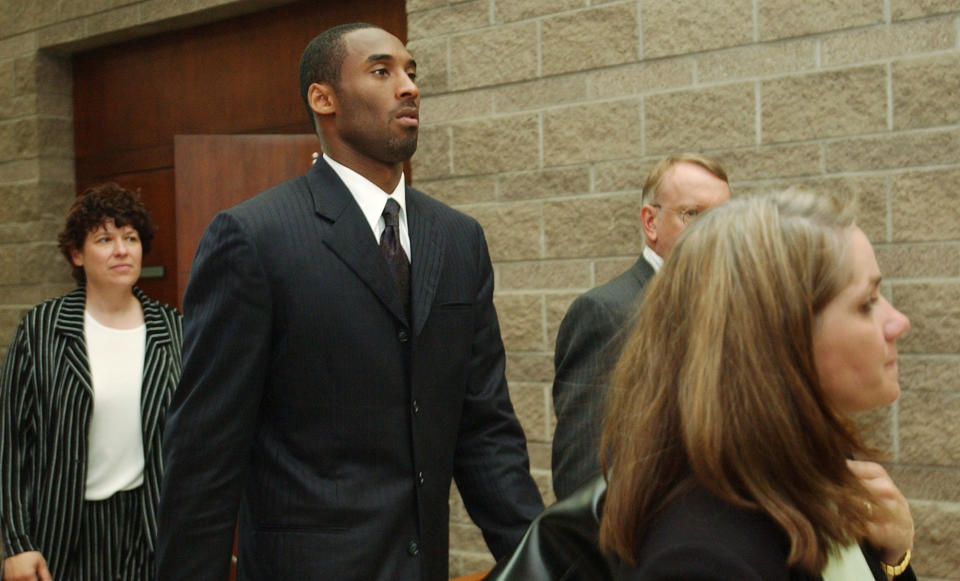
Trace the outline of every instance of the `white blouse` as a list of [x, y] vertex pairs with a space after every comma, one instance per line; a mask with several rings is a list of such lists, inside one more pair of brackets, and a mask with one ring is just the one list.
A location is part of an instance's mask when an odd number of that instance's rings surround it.
[[104, 326], [93, 318], [89, 312], [85, 312], [84, 330], [94, 396], [87, 441], [87, 454], [85, 500], [104, 500], [119, 491], [134, 489], [142, 484], [145, 463], [144, 456], [140, 401], [145, 350], [146, 325], [131, 329], [116, 329]]

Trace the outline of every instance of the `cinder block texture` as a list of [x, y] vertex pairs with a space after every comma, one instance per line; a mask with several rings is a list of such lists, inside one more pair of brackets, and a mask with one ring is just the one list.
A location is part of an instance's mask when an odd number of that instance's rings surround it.
[[954, 354], [960, 353], [960, 283], [952, 282], [929, 282], [925, 283], [897, 283], [893, 285], [894, 305], [911, 318], [911, 331], [898, 341], [903, 353]]
[[955, 48], [957, 29], [954, 18], [940, 18], [927, 21], [917, 21], [846, 32], [825, 38], [821, 43], [820, 57], [823, 66], [833, 66], [874, 61], [895, 57]]
[[886, 278], [956, 277], [960, 276], [960, 245], [956, 244], [949, 245], [933, 244], [895, 244], [893, 245], [875, 246], [875, 251], [881, 271]]
[[756, 141], [756, 103], [754, 83], [740, 83], [730, 85], [651, 95], [644, 99], [646, 150], [647, 155], [666, 155], [680, 151], [704, 151], [753, 145]]
[[641, 154], [643, 126], [640, 107], [638, 101], [630, 100], [575, 106], [548, 110], [543, 115], [543, 130], [544, 160], [549, 165], [565, 165], [585, 162], [632, 157]]
[[[960, 394], [960, 358], [932, 355], [902, 355], [898, 361], [899, 367], [901, 389], [915, 391], [939, 391]], [[960, 487], [958, 487], [958, 494], [960, 494]]]
[[72, 19], [108, 10], [124, 4], [130, 4], [129, 0], [126, 2], [120, 2], [112, 0], [76, 0], [72, 2], [61, 4], [61, 12], [60, 16], [62, 20]]
[[802, 140], [885, 130], [887, 125], [887, 97], [885, 68], [874, 66], [762, 81], [762, 134], [764, 143]]
[[494, 3], [494, 17], [496, 21], [505, 23], [565, 12], [566, 11], [584, 7], [585, 0], [533, 0], [511, 1], [499, 1]]
[[408, 14], [408, 19], [410, 14], [416, 12], [445, 6], [448, 2], [448, 0], [406, 0], [406, 7]]
[[960, 122], [960, 77], [957, 73], [960, 68], [960, 54], [954, 53], [929, 58], [898, 61], [891, 66], [892, 74], [894, 127], [898, 129], [936, 126]]
[[764, 179], [783, 177], [812, 176], [821, 173], [821, 147], [816, 144], [801, 144], [803, 145], [769, 146], [738, 150], [722, 153], [715, 156], [728, 175], [729, 181]]
[[128, 6], [109, 11], [96, 13], [90, 16], [85, 19], [86, 28], [89, 35], [98, 35], [117, 32], [131, 29], [141, 24], [139, 6]]
[[449, 71], [448, 66], [449, 40], [446, 36], [439, 38], [428, 38], [412, 41], [407, 44], [407, 48], [417, 61], [417, 85], [422, 95], [426, 96], [439, 94], [449, 90]]
[[535, 80], [519, 84], [508, 85], [498, 88], [494, 95], [495, 107], [497, 112], [503, 113], [541, 108], [553, 105], [561, 105], [573, 102], [581, 102], [586, 98], [587, 86], [586, 76], [582, 75], [568, 75]]
[[477, 219], [484, 229], [493, 260], [517, 260], [541, 258], [542, 220], [542, 209], [539, 203], [514, 203], [510, 204], [487, 205], [461, 208], [467, 213]]
[[567, 196], [588, 193], [590, 189], [590, 168], [580, 164], [580, 166], [568, 167], [538, 171], [503, 174], [499, 179], [499, 199], [504, 200], [521, 200], [526, 199]]
[[571, 304], [581, 293], [568, 293], [548, 295], [546, 298], [546, 325], [547, 343], [551, 353], [555, 353], [556, 339], [560, 325]]
[[503, 27], [489, 28], [454, 36], [450, 41], [450, 84], [452, 89], [463, 89], [518, 81], [536, 77], [538, 64], [537, 39], [537, 25], [533, 22], [524, 22]]
[[894, 20], [898, 20], [960, 11], [960, 0], [891, 0], [891, 15]]
[[552, 414], [549, 403], [549, 389], [540, 383], [515, 383], [510, 386], [510, 395], [514, 408], [523, 428], [528, 441], [535, 443], [549, 442], [552, 437]]
[[528, 352], [512, 352], [507, 354], [507, 377], [510, 382], [518, 381], [529, 382], [552, 382], [554, 373], [552, 345], [547, 345], [548, 351], [536, 353]]
[[630, 62], [637, 58], [637, 29], [635, 3], [621, 3], [568, 13], [544, 19], [541, 24], [542, 70], [545, 76]]
[[471, 91], [440, 94], [433, 97], [428, 96], [421, 98], [421, 122], [429, 127], [433, 124], [438, 124], [460, 119], [466, 114], [476, 117], [490, 116], [494, 111], [493, 100], [493, 93], [487, 90], [475, 90]]
[[16, 59], [14, 63], [15, 73], [15, 88], [16, 94], [21, 95], [41, 92], [68, 95], [72, 95], [72, 68], [69, 59], [43, 53], [35, 53], [35, 54]]
[[513, 351], [538, 351], [545, 349], [544, 332], [542, 323], [543, 301], [541, 294], [506, 294], [500, 293], [495, 296], [495, 303], [501, 323], [501, 331], [506, 349]]
[[694, 74], [694, 60], [690, 58], [677, 58], [648, 62], [634, 63], [612, 68], [607, 68], [588, 74], [591, 97], [599, 99], [638, 95], [692, 86]]
[[525, 114], [476, 121], [454, 125], [452, 129], [454, 174], [465, 175], [536, 169], [540, 166], [540, 145], [539, 122], [537, 115]]
[[593, 279], [590, 261], [577, 260], [575, 261], [518, 262], [505, 263], [499, 266], [497, 286], [499, 290], [540, 290], [551, 289], [558, 290], [591, 288]]
[[958, 210], [958, 184], [960, 184], [960, 169], [909, 172], [894, 176], [892, 190], [892, 219], [895, 240], [960, 240], [960, 210]]
[[899, 429], [900, 437], [901, 461], [910, 464], [942, 466], [957, 466], [960, 462], [960, 398], [953, 394], [907, 392], [903, 394], [899, 403], [900, 413]]
[[651, 58], [677, 54], [684, 54], [749, 43], [753, 40], [753, 0], [729, 0], [722, 2], [711, 0], [674, 0], [667, 2], [642, 2], [643, 58]]
[[960, 503], [960, 470], [954, 468], [892, 465], [888, 467], [888, 472], [897, 484], [903, 494], [910, 499], [942, 501]]
[[496, 196], [496, 179], [492, 176], [474, 176], [463, 178], [432, 181], [423, 183], [418, 183], [418, 187], [422, 187], [430, 195], [450, 205], [468, 204], [482, 202], [493, 201]]
[[632, 191], [641, 192], [645, 178], [656, 162], [658, 158], [646, 158], [644, 159], [630, 159], [594, 164], [594, 191], [602, 193], [624, 191]]
[[641, 253], [643, 246], [643, 236], [639, 221], [640, 197], [619, 195], [545, 202], [543, 212], [545, 256], [558, 258], [573, 257], [623, 255], [635, 255]]
[[489, 4], [488, 0], [475, 0], [453, 4], [449, 4], [445, 2], [439, 6], [428, 10], [408, 11], [408, 40], [418, 40], [422, 38], [434, 38], [479, 28], [490, 24]]
[[[0, 59], [7, 59], [20, 56], [32, 55], [36, 53], [38, 45], [37, 41], [38, 33], [25, 33], [12, 36], [3, 35], [0, 39]], [[0, 30], [6, 30], [1, 27]]]
[[927, 578], [950, 579], [955, 578], [960, 568], [960, 551], [956, 551], [956, 540], [960, 534], [960, 503], [943, 503], [913, 502], [912, 509], [916, 532], [915, 546], [917, 547], [917, 554], [915, 570], [918, 576]]
[[824, 144], [826, 168], [827, 172], [864, 171], [938, 165], [950, 165], [960, 159], [960, 130], [954, 129], [941, 130], [940, 129], [911, 132], [898, 132], [894, 134], [856, 138], [845, 138]]
[[758, 0], [758, 29], [760, 41], [807, 35], [814, 33], [879, 24], [884, 21], [884, 0], [821, 0], [806, 2], [799, 2], [795, 0]]
[[55, 8], [40, 2], [35, 2], [15, 0], [5, 0], [0, 6], [0, 30], [4, 36], [10, 36], [43, 27], [56, 22], [58, 18], [58, 12]]
[[14, 60], [0, 60], [0, 100], [7, 101], [11, 99], [15, 93], [15, 85]]
[[817, 42], [811, 40], [804, 39], [768, 44], [746, 46], [723, 51], [705, 53], [697, 58], [697, 78], [699, 82], [719, 82], [776, 75], [781, 76], [786, 73], [803, 72], [813, 70], [816, 65]]
[[622, 274], [632, 267], [637, 259], [631, 257], [618, 259], [600, 260], [595, 261], [595, 285], [600, 285], [605, 283]]
[[862, 413], [857, 416], [856, 420], [867, 445], [887, 456], [891, 456], [893, 452], [893, 444], [894, 438], [893, 431], [894, 421], [893, 423], [894, 414], [890, 406]]
[[420, 129], [419, 134], [417, 151], [411, 161], [411, 170], [417, 180], [427, 180], [448, 177], [452, 177], [452, 158], [451, 131], [449, 127], [443, 126], [437, 126], [431, 127], [427, 126]]

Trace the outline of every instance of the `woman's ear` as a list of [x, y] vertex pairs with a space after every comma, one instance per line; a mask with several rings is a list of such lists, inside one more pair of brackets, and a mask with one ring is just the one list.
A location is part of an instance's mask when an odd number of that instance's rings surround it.
[[70, 255], [72, 264], [77, 267], [83, 267], [83, 254], [79, 250], [75, 248], [70, 248]]

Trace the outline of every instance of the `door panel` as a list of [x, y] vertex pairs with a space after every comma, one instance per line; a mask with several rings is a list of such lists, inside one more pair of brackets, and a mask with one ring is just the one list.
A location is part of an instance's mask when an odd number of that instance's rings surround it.
[[320, 154], [320, 144], [316, 135], [177, 135], [174, 140], [175, 188], [175, 205], [177, 240], [177, 306], [181, 305], [195, 251], [204, 230], [218, 211], [232, 206], [272, 186], [306, 173], [311, 167], [314, 153]]

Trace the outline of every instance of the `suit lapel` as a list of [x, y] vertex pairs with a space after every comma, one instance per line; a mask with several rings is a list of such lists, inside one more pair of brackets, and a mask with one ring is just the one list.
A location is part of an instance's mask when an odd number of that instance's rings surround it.
[[322, 241], [368, 286], [391, 313], [406, 324], [409, 324], [401, 299], [393, 282], [392, 276], [380, 250], [371, 233], [370, 227], [352, 195], [330, 166], [320, 158], [306, 176], [317, 214], [333, 223]]
[[145, 458], [150, 458], [155, 437], [160, 425], [159, 417], [165, 408], [164, 398], [166, 383], [170, 378], [171, 361], [168, 346], [172, 340], [167, 322], [163, 319], [163, 312], [157, 304], [151, 301], [138, 289], [134, 287], [134, 293], [140, 301], [143, 308], [146, 335], [141, 392], [141, 415], [143, 430], [143, 442]]
[[421, 332], [430, 313], [430, 309], [436, 293], [444, 252], [443, 239], [439, 225], [434, 214], [426, 207], [424, 195], [409, 187], [406, 192], [407, 208], [407, 217], [412, 246], [411, 273], [411, 306], [414, 324], [413, 331], [415, 336]]
[[[63, 302], [55, 322], [57, 332], [65, 337], [63, 350], [64, 366], [65, 372], [73, 376], [85, 394], [87, 403], [92, 401], [93, 393], [84, 333], [85, 287], [80, 287], [64, 296]], [[73, 382], [64, 382], [64, 385], [73, 385]]]

